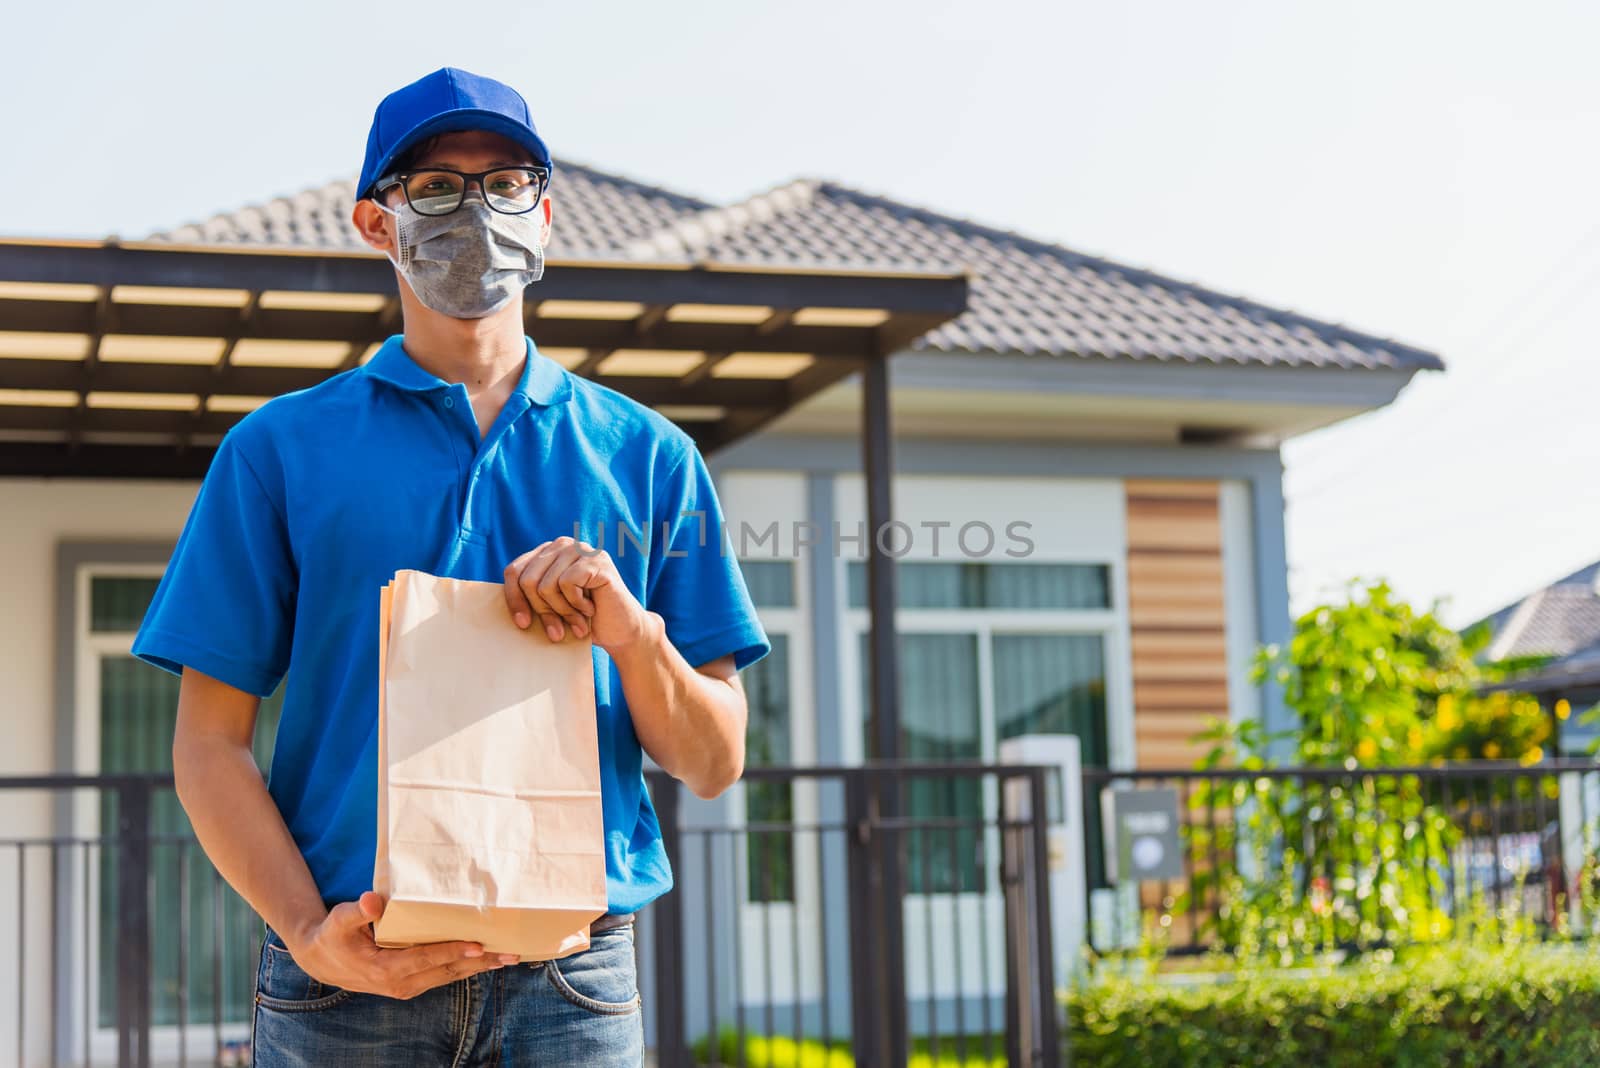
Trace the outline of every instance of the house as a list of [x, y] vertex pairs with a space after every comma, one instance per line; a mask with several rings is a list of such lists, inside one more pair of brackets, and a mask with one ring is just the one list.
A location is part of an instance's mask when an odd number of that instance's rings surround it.
[[1537, 657], [1561, 660], [1600, 640], [1600, 561], [1553, 582], [1504, 607], [1480, 622], [1490, 628], [1491, 639], [1483, 654], [1490, 662]]
[[[1600, 703], [1600, 562], [1594, 563], [1543, 587], [1488, 616], [1482, 623], [1490, 628], [1491, 639], [1483, 654], [1488, 661], [1542, 659], [1540, 667], [1519, 673], [1496, 687], [1536, 695], [1549, 710], [1564, 700], [1571, 711], [1580, 712]], [[1600, 739], [1600, 726], [1581, 715], [1554, 718], [1561, 755], [1587, 755]]]
[[[1259, 717], [1276, 730], [1288, 724], [1282, 702], [1247, 681], [1252, 650], [1289, 636], [1280, 443], [1392, 402], [1418, 371], [1443, 367], [1433, 353], [824, 181], [798, 181], [725, 207], [570, 163], [557, 168], [550, 270], [530, 302], [530, 331], [545, 352], [575, 372], [617, 384], [695, 432], [719, 481], [727, 525], [775, 647], [749, 674], [751, 762], [851, 764], [868, 753], [868, 478], [860, 439], [863, 406], [892, 408], [902, 756], [993, 760], [1000, 740], [1028, 732], [1077, 734], [1086, 763], [1126, 768], [1187, 766], [1200, 753], [1191, 739], [1209, 717]], [[383, 271], [346, 223], [353, 183], [338, 182], [125, 244], [0, 243], [0, 543], [8, 562], [0, 671], [13, 712], [0, 770], [16, 773], [155, 769], [167, 760], [176, 682], [131, 660], [127, 648], [220, 433], [268, 395], [356, 366], [399, 322]], [[7, 834], [64, 834], [96, 827], [98, 806], [32, 794], [6, 803]], [[66, 968], [55, 980], [57, 1044], [70, 1051], [93, 998]], [[732, 792], [694, 817], [742, 819], [746, 803], [784, 807], [796, 799]], [[817, 907], [796, 890], [746, 890], [745, 913]], [[883, 348], [892, 385], [852, 371], [865, 344]], [[97, 876], [86, 860], [63, 904], [88, 899]], [[87, 933], [63, 952], [91, 963], [106, 946]], [[15, 916], [17, 879], [0, 872], [0, 916]], [[41, 863], [18, 878], [43, 901], [53, 893]], [[827, 987], [825, 975], [796, 978], [793, 1001]], [[41, 924], [27, 945], [48, 958], [53, 935]], [[960, 307], [940, 278], [967, 272]], [[0, 976], [0, 1004], [15, 1004], [14, 978]], [[887, 460], [887, 437], [866, 447], [868, 459]], [[266, 705], [259, 744], [269, 748], [272, 703]]]

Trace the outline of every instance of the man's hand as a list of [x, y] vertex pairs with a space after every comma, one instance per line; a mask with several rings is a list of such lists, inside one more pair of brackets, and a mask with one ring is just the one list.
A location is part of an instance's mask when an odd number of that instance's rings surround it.
[[542, 544], [512, 561], [504, 571], [506, 601], [516, 626], [527, 629], [537, 617], [551, 641], [561, 641], [568, 627], [579, 638], [591, 636], [594, 643], [614, 656], [627, 647], [651, 639], [662, 625], [659, 617], [645, 610], [623, 583], [609, 554], [566, 536]]
[[738, 779], [743, 769], [747, 715], [746, 700], [731, 654], [691, 666], [667, 637], [663, 616], [645, 609], [622, 581], [610, 556], [568, 536], [545, 543], [513, 560], [504, 571], [504, 595], [515, 625], [526, 630], [537, 618], [550, 641], [561, 641], [568, 628], [579, 638], [588, 636], [610, 656], [618, 673], [638, 741], [655, 762], [703, 798], [713, 798]]
[[298, 935], [292, 945], [287, 934], [284, 941], [299, 967], [318, 981], [337, 988], [407, 1000], [452, 981], [519, 961], [513, 954], [485, 955], [482, 945], [471, 942], [445, 942], [398, 949], [380, 948], [376, 943], [369, 925], [382, 916], [385, 905], [383, 897], [370, 891], [361, 895], [359, 902], [345, 902], [334, 907], [319, 924]]

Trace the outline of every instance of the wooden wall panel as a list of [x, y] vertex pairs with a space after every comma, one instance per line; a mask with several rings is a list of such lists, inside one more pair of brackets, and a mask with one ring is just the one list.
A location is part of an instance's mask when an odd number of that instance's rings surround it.
[[1139, 767], [1187, 767], [1205, 753], [1205, 746], [1191, 741], [1210, 718], [1228, 716], [1228, 660], [1219, 489], [1215, 481], [1146, 481], [1127, 481], [1128, 587], [1133, 669], [1136, 760]]

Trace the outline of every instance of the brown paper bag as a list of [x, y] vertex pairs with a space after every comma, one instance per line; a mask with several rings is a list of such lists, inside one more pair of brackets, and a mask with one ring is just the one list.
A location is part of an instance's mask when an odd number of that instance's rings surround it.
[[374, 932], [378, 945], [392, 947], [451, 940], [480, 941], [488, 953], [514, 953], [526, 960], [552, 960], [587, 948], [589, 924], [607, 910], [598, 746], [590, 641], [572, 637], [553, 644], [539, 630], [521, 631], [511, 620], [500, 583], [472, 582], [401, 570], [381, 593], [377, 848], [373, 886], [388, 902]]

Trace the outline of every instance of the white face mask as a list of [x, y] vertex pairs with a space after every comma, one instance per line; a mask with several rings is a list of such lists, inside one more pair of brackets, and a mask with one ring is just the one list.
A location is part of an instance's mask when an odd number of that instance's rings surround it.
[[380, 205], [395, 221], [396, 249], [389, 256], [423, 305], [448, 317], [463, 319], [482, 318], [506, 306], [531, 283], [543, 276], [543, 253], [540, 241], [543, 216], [537, 209], [517, 216], [493, 211], [479, 199], [468, 197], [455, 212], [440, 216], [423, 215], [406, 203], [393, 210]]

